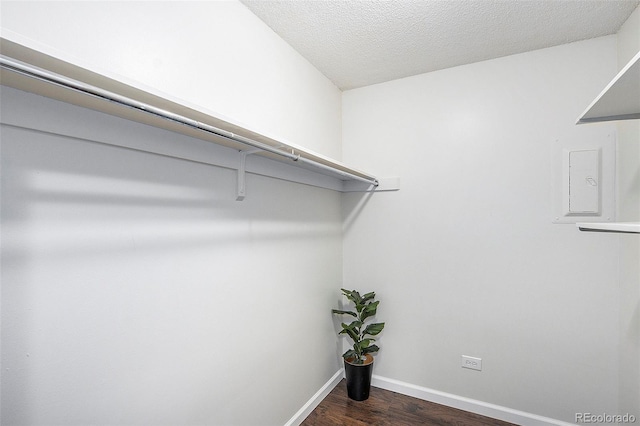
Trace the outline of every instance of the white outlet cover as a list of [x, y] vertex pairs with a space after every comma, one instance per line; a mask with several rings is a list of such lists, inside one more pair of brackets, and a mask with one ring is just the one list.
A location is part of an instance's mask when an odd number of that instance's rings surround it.
[[482, 369], [482, 359], [480, 358], [462, 355], [461, 362], [462, 362], [461, 367], [481, 371]]

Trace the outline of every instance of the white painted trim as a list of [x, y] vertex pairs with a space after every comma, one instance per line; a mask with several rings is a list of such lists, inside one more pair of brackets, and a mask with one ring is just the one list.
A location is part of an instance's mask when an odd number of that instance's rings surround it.
[[344, 376], [344, 372], [341, 367], [331, 378], [328, 382], [324, 384], [320, 390], [314, 394], [311, 398], [284, 426], [299, 426], [306, 418], [338, 384]]
[[405, 395], [474, 413], [524, 426], [573, 426], [574, 424], [513, 409], [464, 397], [435, 390], [375, 375], [372, 376], [372, 386], [396, 392]]
[[[523, 426], [575, 426], [575, 424], [497, 405], [428, 388], [376, 375], [372, 376], [372, 386], [435, 403], [500, 420]], [[344, 370], [340, 369], [332, 377], [319, 391], [314, 394], [306, 403], [284, 426], [299, 426], [308, 416], [337, 385], [344, 377]]]

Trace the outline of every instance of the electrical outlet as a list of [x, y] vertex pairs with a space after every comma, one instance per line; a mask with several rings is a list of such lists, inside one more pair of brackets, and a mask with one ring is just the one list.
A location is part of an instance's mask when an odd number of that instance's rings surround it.
[[476, 370], [481, 371], [482, 369], [482, 359], [480, 358], [462, 355], [462, 367]]

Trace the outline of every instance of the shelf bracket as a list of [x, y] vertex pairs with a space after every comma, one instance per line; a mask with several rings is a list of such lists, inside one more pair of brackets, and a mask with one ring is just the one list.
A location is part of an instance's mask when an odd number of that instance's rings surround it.
[[246, 194], [246, 161], [247, 155], [255, 154], [256, 153], [264, 151], [255, 147], [255, 149], [245, 150], [240, 151], [240, 162], [239, 167], [237, 171], [237, 192], [236, 201], [244, 201]]

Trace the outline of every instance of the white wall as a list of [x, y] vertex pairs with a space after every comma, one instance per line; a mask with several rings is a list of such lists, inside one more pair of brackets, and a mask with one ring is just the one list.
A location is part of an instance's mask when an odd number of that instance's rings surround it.
[[[572, 422], [575, 412], [637, 412], [638, 381], [633, 378], [633, 361], [638, 349], [636, 264], [618, 235], [578, 233], [572, 225], [551, 225], [551, 140], [582, 135], [572, 122], [617, 70], [614, 36], [451, 69], [344, 93], [342, 116], [339, 91], [238, 2], [2, 2], [2, 29], [82, 65], [144, 85], [246, 124], [249, 128], [340, 159], [340, 122], [344, 119], [344, 161], [383, 176], [402, 176], [402, 191], [372, 196], [353, 194], [342, 198], [330, 192], [250, 175], [250, 194], [243, 203], [234, 202], [234, 172], [15, 127], [34, 127], [93, 140], [172, 144], [204, 156], [223, 154], [214, 146], [10, 90], [2, 93], [2, 133], [0, 150], [2, 178], [2, 397], [1, 424], [283, 424], [339, 368], [333, 324], [326, 308], [335, 305], [344, 267], [344, 286], [376, 290], [382, 301], [379, 319], [387, 321], [375, 374]], [[482, 373], [459, 368], [461, 353], [484, 358]], [[635, 161], [618, 177], [632, 186]], [[622, 215], [633, 215], [632, 201], [618, 206]], [[344, 219], [344, 260], [341, 239], [341, 212]]]
[[243, 5], [236, 0], [161, 2], [135, 1], [120, 2], [102, 1], [18, 2], [2, 0], [0, 17], [3, 30], [14, 32], [29, 42], [35, 42], [54, 52], [56, 56], [125, 81], [139, 83], [243, 124], [254, 131], [340, 159], [340, 91], [316, 69], [296, 52]]
[[[342, 258], [340, 196], [335, 192], [249, 175], [247, 200], [235, 202], [235, 171], [88, 142], [98, 141], [136, 146], [152, 144], [205, 159], [228, 154], [224, 148], [9, 89], [3, 89], [0, 156], [2, 210], [1, 285], [2, 380], [0, 421], [3, 425], [172, 424], [282, 425], [340, 368], [333, 321], [329, 310], [340, 297]], [[340, 92], [238, 2], [163, 3], [64, 3], [18, 4], [2, 2], [2, 27], [18, 36], [49, 45], [84, 64], [94, 62], [109, 74], [118, 73], [233, 118], [252, 128], [283, 137], [329, 155], [340, 154]], [[188, 67], [176, 61], [192, 56]], [[167, 44], [177, 38], [181, 45]]]
[[[640, 419], [640, 260], [640, 236], [620, 236], [621, 257], [620, 262], [621, 309], [620, 314], [620, 412], [635, 412]], [[619, 142], [618, 147], [618, 209], [620, 221], [640, 221], [640, 120], [631, 120], [618, 123]], [[618, 54], [618, 68], [622, 68], [640, 49], [640, 7], [634, 11], [617, 34]]]
[[[576, 118], [616, 73], [616, 37], [609, 36], [407, 78], [343, 93], [343, 161], [381, 176], [401, 176], [402, 191], [367, 198], [354, 193], [345, 197], [344, 283], [367, 283], [365, 290], [376, 290], [381, 301], [378, 318], [387, 322], [375, 373], [381, 376], [546, 417], [575, 422], [575, 412], [619, 413], [619, 319], [621, 291], [618, 279], [619, 235], [579, 233], [573, 225], [552, 224], [552, 144], [555, 139], [579, 139], [585, 135], [616, 130], [613, 124], [592, 127], [574, 126]], [[460, 368], [462, 354], [483, 358], [483, 372]], [[356, 221], [350, 212], [360, 205]]]

